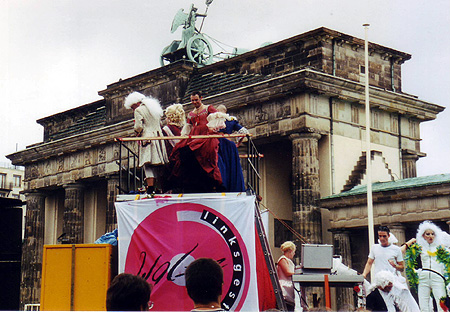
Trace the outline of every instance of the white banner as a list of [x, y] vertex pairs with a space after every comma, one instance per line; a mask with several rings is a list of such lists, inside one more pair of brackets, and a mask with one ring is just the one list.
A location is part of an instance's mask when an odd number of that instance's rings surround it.
[[222, 306], [225, 310], [238, 311], [258, 311], [258, 300], [256, 276], [255, 241], [255, 196], [233, 196], [191, 197], [149, 199], [116, 203], [118, 222], [119, 250], [119, 271], [143, 276], [153, 286], [151, 297], [156, 311], [189, 311], [194, 306], [185, 289], [184, 271], [188, 264], [200, 257], [212, 258], [220, 263], [224, 271], [224, 281], [222, 299]]

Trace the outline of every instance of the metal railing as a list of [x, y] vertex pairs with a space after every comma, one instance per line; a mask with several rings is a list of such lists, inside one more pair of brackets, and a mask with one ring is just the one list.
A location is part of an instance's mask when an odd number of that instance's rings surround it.
[[24, 307], [24, 311], [40, 311], [40, 304], [25, 304]]
[[142, 168], [139, 168], [139, 151], [140, 145], [138, 145], [138, 151], [136, 152], [131, 149], [126, 143], [119, 139], [118, 138], [117, 142], [119, 142], [119, 158], [117, 161], [119, 168], [119, 194], [125, 194], [136, 193], [140, 187], [142, 187], [144, 175]]
[[253, 141], [250, 136], [247, 136], [248, 141], [247, 142], [247, 154], [246, 161], [244, 166], [246, 173], [246, 184], [247, 192], [256, 195], [260, 195], [260, 185], [261, 177], [259, 173], [260, 165], [260, 160], [263, 156], [258, 151]]

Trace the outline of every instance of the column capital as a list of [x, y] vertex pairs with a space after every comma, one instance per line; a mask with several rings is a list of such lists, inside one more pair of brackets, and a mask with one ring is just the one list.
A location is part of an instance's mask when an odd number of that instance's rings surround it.
[[72, 183], [68, 184], [64, 184], [63, 187], [66, 190], [75, 189], [77, 190], [81, 190], [85, 188], [84, 184], [80, 183]]
[[318, 140], [322, 137], [321, 136], [319, 133], [313, 132], [300, 132], [298, 133], [294, 133], [289, 135], [289, 139], [292, 141], [294, 141], [298, 139], [314, 139]]
[[398, 230], [405, 230], [406, 228], [407, 227], [400, 223], [391, 223], [393, 224], [389, 224], [388, 227], [391, 230], [395, 229]]
[[34, 190], [30, 191], [23, 192], [23, 194], [27, 197], [46, 197], [47, 195], [46, 193]]
[[334, 235], [344, 234], [345, 235], [349, 235], [351, 234], [351, 230], [346, 228], [332, 228], [334, 229], [329, 229], [330, 232]]

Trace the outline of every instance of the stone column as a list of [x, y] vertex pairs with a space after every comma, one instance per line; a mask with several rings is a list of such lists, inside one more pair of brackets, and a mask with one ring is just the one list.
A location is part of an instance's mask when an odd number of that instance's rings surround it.
[[26, 210], [25, 227], [24, 242], [22, 248], [21, 268], [22, 272], [21, 281], [21, 308], [23, 308], [24, 304], [35, 304], [40, 302], [40, 293], [42, 266], [44, 236], [45, 210], [45, 195], [42, 193], [35, 192], [37, 193], [26, 193]]
[[78, 244], [84, 242], [84, 192], [82, 184], [74, 183], [76, 184], [69, 184], [64, 186], [65, 190], [64, 210], [63, 217], [63, 233], [67, 233], [66, 234], [67, 243], [72, 244]]
[[[342, 256], [342, 263], [352, 269], [351, 245], [350, 244], [350, 231], [338, 231], [333, 231], [333, 236], [334, 254]], [[353, 293], [353, 289], [348, 288], [344, 287], [336, 287], [336, 305], [338, 310], [345, 309], [349, 306], [354, 306], [355, 302], [354, 301]]]
[[119, 181], [118, 177], [110, 177], [107, 181], [107, 199], [106, 222], [106, 232], [110, 232], [117, 228], [117, 218], [114, 203], [115, 205], [116, 198], [119, 193]]
[[299, 233], [310, 243], [322, 243], [321, 220], [321, 213], [316, 201], [320, 198], [319, 187], [319, 164], [318, 141], [321, 136], [316, 133], [297, 133], [290, 136], [292, 143], [292, 173], [293, 213], [293, 227]]
[[[303, 132], [290, 135], [292, 143], [292, 186], [293, 224], [294, 230], [307, 240], [308, 243], [322, 243], [321, 218], [320, 208], [317, 206], [317, 202], [320, 197], [319, 188], [319, 164], [318, 141], [321, 136], [313, 132]], [[310, 307], [317, 307], [319, 298], [324, 303], [323, 289], [317, 287], [313, 287], [305, 290], [305, 295], [306, 301]], [[296, 240], [296, 245], [300, 247], [300, 242]], [[300, 263], [300, 259], [296, 258], [297, 263]], [[298, 257], [301, 257], [301, 252], [298, 252]]]
[[406, 227], [399, 223], [395, 223], [397, 224], [391, 224], [388, 226], [391, 233], [392, 235], [393, 233], [398, 240], [398, 243], [396, 243], [397, 246], [401, 246], [405, 241], [406, 237], [405, 235], [405, 231]]
[[408, 154], [404, 152], [402, 154], [402, 163], [403, 179], [417, 177], [417, 174], [416, 163], [419, 157], [416, 155]]

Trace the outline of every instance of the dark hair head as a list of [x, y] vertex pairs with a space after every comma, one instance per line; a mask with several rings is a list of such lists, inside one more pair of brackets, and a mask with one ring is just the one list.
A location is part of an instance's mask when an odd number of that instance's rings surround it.
[[189, 296], [195, 303], [206, 304], [213, 302], [217, 302], [222, 292], [223, 276], [223, 272], [222, 268], [215, 260], [208, 258], [200, 258], [190, 263], [185, 272], [185, 278], [187, 291]]
[[378, 232], [387, 232], [389, 235], [390, 231], [389, 228], [387, 226], [381, 225], [378, 227]]
[[193, 96], [198, 95], [201, 99], [202, 95], [201, 91], [193, 91], [192, 93], [191, 91], [191, 96]]
[[108, 311], [138, 311], [147, 306], [150, 299], [151, 287], [149, 283], [141, 277], [132, 274], [122, 273], [115, 277], [107, 291], [106, 307]]

